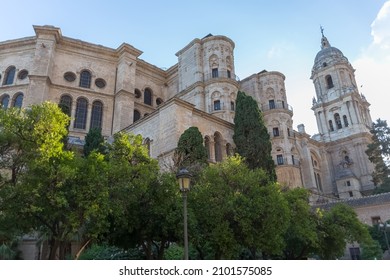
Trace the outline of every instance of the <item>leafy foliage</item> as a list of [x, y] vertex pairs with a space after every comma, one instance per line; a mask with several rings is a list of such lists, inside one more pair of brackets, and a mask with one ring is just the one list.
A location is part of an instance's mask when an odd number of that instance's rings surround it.
[[203, 138], [198, 128], [196, 127], [191, 127], [186, 130], [183, 133], [180, 137], [178, 142], [178, 146], [175, 152], [175, 157], [177, 160], [176, 164], [178, 168], [185, 167], [193, 173], [199, 171], [199, 167], [201, 168], [207, 165], [208, 159], [207, 151], [203, 143]]
[[385, 120], [378, 119], [376, 123], [374, 123], [370, 132], [372, 133], [372, 142], [367, 147], [366, 153], [370, 161], [375, 165], [375, 169], [372, 175], [373, 177], [373, 181], [376, 186], [385, 183], [386, 187], [390, 185], [389, 179], [390, 173], [390, 169], [388, 163], [386, 163], [386, 159], [388, 160], [390, 156], [390, 129], [387, 124]]
[[238, 92], [236, 103], [237, 103], [234, 121], [235, 122], [233, 139], [236, 146], [236, 152], [244, 158], [250, 169], [260, 168], [265, 170], [271, 180], [276, 181], [276, 175], [274, 163], [271, 154], [272, 147], [269, 134], [263, 120], [262, 114], [256, 102], [252, 97], [247, 95], [243, 92]]
[[229, 157], [226, 161], [209, 167], [204, 170], [199, 181], [193, 188], [189, 196], [190, 218], [190, 239], [202, 258], [223, 259], [233, 259], [238, 257], [242, 247], [248, 248], [254, 257], [259, 250], [264, 254], [272, 254], [280, 252], [284, 244], [282, 236], [287, 227], [288, 210], [286, 202], [281, 195], [276, 184], [268, 182], [267, 175], [260, 169], [251, 170], [244, 164], [241, 156]]
[[99, 128], [92, 128], [87, 134], [85, 138], [85, 142], [83, 152], [84, 152], [84, 156], [88, 156], [93, 150], [95, 150], [101, 153], [105, 153], [104, 138], [101, 133], [101, 129]]

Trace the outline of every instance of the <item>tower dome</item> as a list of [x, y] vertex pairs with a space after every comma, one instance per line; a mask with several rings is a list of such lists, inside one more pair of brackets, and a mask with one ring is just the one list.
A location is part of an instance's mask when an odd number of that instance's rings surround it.
[[314, 65], [312, 71], [317, 71], [321, 69], [322, 68], [340, 63], [347, 63], [349, 64], [348, 60], [339, 49], [336, 48], [331, 46], [327, 38], [322, 34], [321, 45], [321, 49], [317, 54], [314, 61]]

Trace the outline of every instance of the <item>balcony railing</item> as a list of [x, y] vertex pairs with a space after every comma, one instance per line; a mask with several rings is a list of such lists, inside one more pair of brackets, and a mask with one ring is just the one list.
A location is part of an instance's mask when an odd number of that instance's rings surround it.
[[298, 166], [296, 167], [300, 166], [300, 162], [299, 159], [289, 159], [289, 161], [287, 157], [280, 157], [276, 159], [275, 160], [275, 165], [278, 166], [284, 166], [289, 165]]
[[205, 82], [212, 79], [218, 79], [223, 78], [228, 79], [232, 79], [238, 82], [240, 81], [239, 77], [229, 71], [224, 71], [220, 70], [216, 73], [205, 74], [204, 77], [204, 82]]
[[293, 108], [290, 105], [283, 102], [274, 102], [276, 103], [263, 105], [261, 107], [262, 112], [263, 111], [267, 111], [277, 109], [284, 109], [290, 111], [291, 113], [293, 112]]

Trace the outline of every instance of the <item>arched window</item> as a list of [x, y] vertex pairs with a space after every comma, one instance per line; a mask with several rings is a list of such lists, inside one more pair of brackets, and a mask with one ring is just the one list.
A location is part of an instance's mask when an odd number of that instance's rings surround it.
[[16, 70], [15, 66], [11, 66], [6, 70], [5, 75], [3, 82], [3, 85], [9, 85], [13, 84]]
[[89, 71], [85, 70], [82, 70], [80, 74], [80, 82], [79, 86], [82, 87], [86, 88], [90, 88], [91, 82], [91, 73]]
[[88, 106], [88, 102], [84, 97], [83, 99], [82, 97], [77, 100], [75, 116], [74, 124], [74, 128], [83, 129], [87, 128], [86, 127], [86, 125]]
[[8, 108], [9, 102], [9, 98], [10, 100], [9, 94], [8, 96], [7, 94], [3, 96], [1, 100], [1, 108], [5, 109]]
[[222, 110], [221, 109], [221, 104], [220, 100], [215, 100], [214, 103], [214, 111]]
[[337, 112], [335, 115], [334, 113], [334, 117], [337, 129], [341, 129], [342, 127], [341, 118], [340, 120], [340, 116]]
[[206, 136], [204, 140], [204, 144], [207, 152], [208, 158], [210, 161], [210, 141], [209, 137]]
[[348, 122], [347, 116], [345, 115], [343, 115], [344, 126], [347, 127], [348, 127], [349, 123]]
[[141, 115], [139, 111], [138, 110], [134, 110], [133, 115], [133, 122], [134, 122], [138, 121], [141, 117]]
[[59, 106], [63, 112], [69, 116], [71, 116], [72, 98], [68, 95], [63, 95], [60, 100]]
[[91, 120], [90, 128], [102, 128], [102, 122], [103, 110], [103, 106], [102, 102], [98, 101], [94, 101], [92, 105]]
[[214, 142], [215, 154], [215, 158], [216, 162], [218, 162], [222, 161], [222, 138], [221, 136], [217, 131], [214, 135]]
[[22, 107], [23, 99], [23, 93], [18, 93], [14, 98], [13, 103], [13, 107], [20, 108]]
[[333, 123], [332, 120], [329, 120], [329, 127], [330, 131], [334, 131]]
[[148, 88], [146, 88], [144, 92], [144, 104], [146, 104], [151, 106], [152, 104], [152, 91]]
[[333, 81], [331, 76], [329, 75], [328, 74], [325, 78], [327, 87], [329, 89], [334, 87]]

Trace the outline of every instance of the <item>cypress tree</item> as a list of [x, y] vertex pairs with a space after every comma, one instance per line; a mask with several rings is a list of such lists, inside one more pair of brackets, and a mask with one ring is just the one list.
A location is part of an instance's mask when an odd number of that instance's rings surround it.
[[198, 164], [207, 164], [208, 159], [206, 147], [203, 144], [203, 139], [202, 135], [197, 127], [191, 127], [186, 130], [183, 133], [180, 137], [178, 142], [178, 146], [176, 152], [180, 157], [180, 166], [190, 167], [191, 165]]
[[262, 114], [256, 102], [252, 97], [247, 95], [243, 92], [239, 91], [237, 96], [236, 105], [236, 109], [234, 121], [235, 125], [234, 130], [233, 140], [236, 146], [236, 152], [244, 158], [249, 168], [252, 169], [260, 168], [266, 171], [272, 181], [276, 181], [276, 175], [274, 162], [271, 155], [272, 146], [268, 132], [263, 120]]
[[91, 128], [85, 137], [85, 143], [83, 148], [84, 156], [87, 157], [94, 150], [96, 150], [101, 153], [104, 153], [104, 138], [101, 133], [101, 129], [99, 128]]

